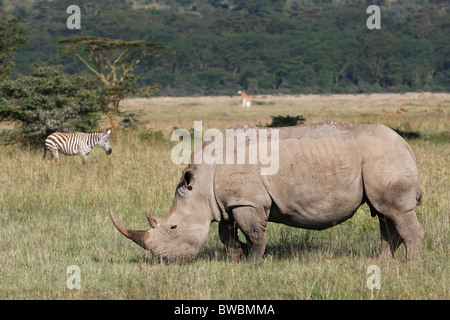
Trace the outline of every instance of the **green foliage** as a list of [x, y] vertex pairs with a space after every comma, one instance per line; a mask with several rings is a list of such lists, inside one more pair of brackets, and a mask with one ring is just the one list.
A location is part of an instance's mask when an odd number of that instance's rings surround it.
[[[139, 0], [131, 1], [80, 1], [82, 16], [82, 29], [76, 34], [87, 39], [91, 37], [118, 38], [133, 42], [165, 43], [175, 54], [164, 59], [145, 59], [133, 73], [142, 78], [142, 86], [159, 84], [159, 95], [193, 95], [210, 94], [231, 95], [241, 88], [252, 94], [283, 94], [344, 92], [357, 93], [363, 92], [445, 91], [450, 87], [450, 26], [448, 22], [450, 4], [446, 1], [413, 0], [409, 1], [378, 1], [382, 14], [381, 30], [368, 30], [366, 25], [368, 1], [350, 0], [275, 0], [244, 1], [240, 0], [191, 0], [151, 1]], [[27, 20], [40, 27], [30, 30], [30, 42], [16, 57], [16, 74], [30, 72], [32, 63], [39, 61], [63, 64], [67, 73], [88, 73], [86, 69], [73, 58], [60, 54], [57, 49], [57, 38], [75, 35], [61, 21], [67, 20], [66, 7], [72, 3], [68, 0], [55, 1], [35, 0]]]
[[23, 23], [22, 18], [18, 17], [3, 17], [2, 18], [0, 14], [1, 19], [0, 20], [0, 81], [7, 78], [10, 74], [10, 69], [14, 64], [10, 60], [12, 53], [20, 47], [23, 46], [26, 41], [24, 34], [26, 32], [26, 28]]
[[139, 140], [143, 142], [161, 142], [165, 141], [163, 132], [159, 130], [155, 131], [154, 130], [150, 128], [149, 130], [145, 130], [140, 132], [139, 135]]
[[397, 127], [396, 129], [392, 128], [395, 132], [401, 136], [406, 139], [417, 139], [421, 137], [421, 135], [419, 132], [413, 131], [402, 130]]
[[127, 41], [119, 39], [113, 39], [101, 37], [87, 36], [73, 36], [71, 37], [60, 37], [58, 42], [64, 45], [61, 48], [61, 52], [74, 54], [78, 58], [104, 83], [106, 87], [112, 87], [118, 82], [122, 82], [125, 77], [130, 73], [141, 60], [148, 56], [158, 56], [166, 46], [160, 43], [148, 43], [144, 41]]
[[41, 146], [46, 136], [55, 131], [71, 132], [76, 131], [86, 131], [97, 127], [99, 118], [97, 106], [99, 99], [95, 90], [95, 84], [84, 77], [68, 75], [62, 72], [62, 66], [49, 66], [42, 64], [34, 67], [33, 75], [20, 77], [16, 80], [6, 80], [0, 84], [0, 120], [8, 120], [18, 122], [18, 126], [10, 137], [11, 142], [20, 142], [33, 146]]
[[160, 43], [148, 43], [144, 41], [129, 41], [99, 37], [87, 36], [74, 36], [70, 37], [60, 37], [58, 42], [65, 44], [60, 50], [65, 53], [70, 53], [76, 56], [97, 78], [104, 86], [100, 93], [103, 98], [100, 102], [100, 111], [107, 116], [110, 121], [113, 138], [116, 138], [115, 123], [115, 118], [119, 112], [119, 106], [120, 102], [125, 96], [134, 95], [139, 95], [148, 97], [152, 95], [156, 87], [155, 85], [149, 86], [145, 88], [138, 88], [137, 85], [141, 78], [131, 73], [140, 62], [145, 58], [151, 56], [155, 57], [161, 54], [168, 54], [161, 51], [167, 47]]
[[305, 119], [302, 115], [296, 116], [292, 116], [286, 115], [288, 116], [272, 116], [272, 122], [266, 127], [278, 127], [295, 126], [299, 125], [304, 124], [306, 120]]

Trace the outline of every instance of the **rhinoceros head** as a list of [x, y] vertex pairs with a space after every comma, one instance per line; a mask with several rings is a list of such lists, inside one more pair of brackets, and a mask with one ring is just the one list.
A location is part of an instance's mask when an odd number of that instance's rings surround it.
[[121, 233], [145, 249], [151, 251], [156, 257], [169, 262], [183, 260], [189, 260], [195, 257], [199, 252], [208, 235], [209, 228], [213, 219], [211, 214], [208, 193], [206, 184], [196, 181], [202, 179], [195, 167], [188, 167], [184, 171], [181, 179], [177, 187], [175, 197], [171, 208], [168, 214], [162, 218], [152, 216], [146, 213], [147, 218], [152, 228], [147, 230], [132, 230], [125, 227], [118, 221], [110, 206], [110, 215], [115, 226]]

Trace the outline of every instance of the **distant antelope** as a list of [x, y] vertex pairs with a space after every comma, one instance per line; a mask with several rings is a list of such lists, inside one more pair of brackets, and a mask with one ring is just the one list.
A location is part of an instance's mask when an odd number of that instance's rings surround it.
[[249, 95], [248, 95], [243, 91], [238, 91], [238, 95], [239, 94], [242, 96], [243, 100], [242, 107], [250, 108], [252, 103], [251, 104], [251, 99]]
[[402, 114], [406, 112], [410, 112], [409, 111], [403, 108], [401, 108], [397, 110], [396, 113], [398, 114]]
[[439, 112], [445, 112], [445, 111], [442, 107], [438, 107], [437, 110]]
[[80, 155], [84, 163], [87, 163], [87, 158], [94, 146], [99, 145], [104, 149], [107, 155], [111, 154], [112, 151], [110, 143], [110, 137], [111, 129], [106, 132], [100, 131], [90, 131], [86, 133], [79, 132], [75, 133], [66, 133], [56, 132], [49, 135], [45, 141], [44, 152], [44, 159], [45, 159], [47, 148], [51, 154], [50, 160], [54, 159], [59, 163], [59, 152], [60, 152], [66, 155]]

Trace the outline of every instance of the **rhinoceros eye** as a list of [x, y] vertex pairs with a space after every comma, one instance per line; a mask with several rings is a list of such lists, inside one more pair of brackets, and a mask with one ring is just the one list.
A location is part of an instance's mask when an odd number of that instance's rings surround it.
[[177, 227], [177, 225], [173, 225], [169, 228], [172, 229], [176, 229]]

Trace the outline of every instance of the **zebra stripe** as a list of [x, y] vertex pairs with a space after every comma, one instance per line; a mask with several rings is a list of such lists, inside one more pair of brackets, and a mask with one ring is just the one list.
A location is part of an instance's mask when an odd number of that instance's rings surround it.
[[112, 152], [110, 141], [110, 129], [106, 132], [98, 131], [93, 131], [85, 133], [80, 132], [74, 133], [69, 133], [55, 132], [48, 136], [45, 141], [44, 154], [45, 159], [46, 150], [49, 150], [51, 154], [50, 160], [54, 159], [59, 162], [59, 153], [67, 155], [80, 155], [85, 163], [89, 154], [94, 146], [99, 145], [103, 148], [108, 155]]

